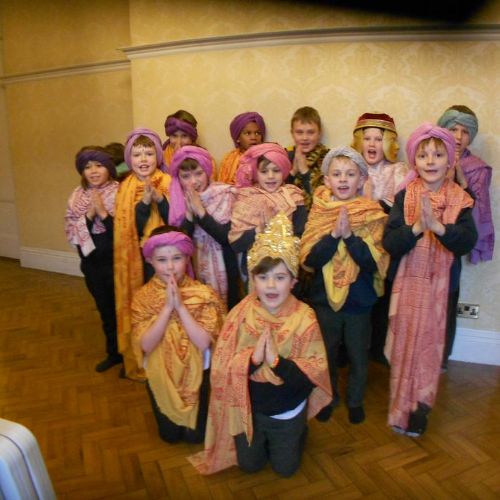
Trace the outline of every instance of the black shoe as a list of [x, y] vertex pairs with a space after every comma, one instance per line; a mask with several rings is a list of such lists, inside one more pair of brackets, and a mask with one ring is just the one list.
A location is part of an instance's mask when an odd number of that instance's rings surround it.
[[427, 416], [431, 409], [426, 405], [422, 403], [418, 403], [418, 407], [416, 411], [409, 414], [408, 426], [406, 430], [406, 435], [410, 437], [418, 437], [422, 435], [425, 431], [427, 426]]
[[365, 419], [365, 414], [364, 410], [362, 406], [358, 406], [360, 407], [356, 407], [348, 408], [349, 415], [349, 419], [350, 423], [354, 424], [358, 424], [364, 421]]
[[340, 399], [338, 395], [337, 395], [330, 404], [322, 408], [318, 413], [315, 418], [319, 421], [321, 422], [325, 422], [329, 420], [333, 412], [333, 411], [339, 404]]
[[107, 358], [100, 362], [95, 366], [95, 371], [100, 373], [106, 371], [116, 365], [122, 363], [122, 358], [121, 356], [117, 357], [108, 356]]

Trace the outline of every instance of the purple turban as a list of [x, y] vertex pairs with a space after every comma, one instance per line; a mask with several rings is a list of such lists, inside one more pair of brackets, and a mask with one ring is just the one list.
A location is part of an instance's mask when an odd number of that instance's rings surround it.
[[[193, 256], [194, 248], [191, 238], [183, 233], [174, 231], [164, 233], [158, 234], [150, 237], [145, 243], [142, 251], [145, 259], [150, 259], [152, 256], [155, 249], [164, 246], [174, 246], [184, 254], [189, 257]], [[187, 267], [187, 272], [190, 277], [194, 278], [194, 274], [190, 258]]]
[[194, 142], [198, 136], [197, 129], [193, 125], [186, 121], [171, 116], [166, 119], [164, 126], [166, 135], [170, 136], [179, 130], [184, 132], [190, 136]]
[[144, 128], [136, 128], [127, 136], [126, 143], [124, 153], [124, 158], [130, 169], [131, 167], [131, 151], [134, 141], [141, 135], [146, 137], [150, 139], [154, 144], [155, 149], [156, 153], [157, 163], [157, 167], [163, 169], [163, 154], [162, 149], [161, 140], [157, 133], [150, 129]]
[[407, 157], [410, 164], [414, 169], [415, 165], [415, 158], [418, 145], [424, 140], [431, 138], [439, 139], [442, 140], [447, 150], [449, 166], [453, 167], [455, 163], [455, 140], [452, 134], [447, 129], [439, 127], [428, 122], [426, 122], [417, 128], [409, 137], [406, 146]]
[[247, 124], [254, 121], [257, 125], [262, 135], [262, 140], [265, 141], [266, 128], [265, 123], [263, 117], [259, 113], [255, 112], [246, 112], [238, 115], [231, 121], [230, 126], [230, 133], [234, 143], [235, 147], [238, 147], [238, 139], [242, 131]]
[[100, 163], [106, 167], [109, 173], [112, 178], [116, 178], [117, 173], [115, 165], [111, 156], [104, 151], [92, 150], [84, 150], [77, 155], [75, 161], [76, 169], [81, 176], [85, 167], [89, 161], [95, 161]]
[[200, 165], [210, 179], [213, 168], [213, 161], [211, 156], [207, 150], [197, 146], [187, 145], [176, 151], [173, 156], [170, 167], [170, 173], [172, 180], [169, 189], [169, 193], [170, 197], [169, 201], [170, 205], [169, 210], [169, 224], [175, 226], [179, 226], [184, 220], [186, 212], [186, 205], [183, 190], [179, 178], [179, 167], [182, 162], [187, 159], [193, 159]]
[[256, 181], [257, 175], [258, 159], [263, 156], [276, 165], [279, 166], [283, 174], [283, 180], [286, 180], [291, 170], [291, 164], [285, 149], [276, 143], [263, 143], [258, 145], [252, 146], [241, 156], [239, 168], [236, 173], [236, 186], [240, 188], [250, 186]]

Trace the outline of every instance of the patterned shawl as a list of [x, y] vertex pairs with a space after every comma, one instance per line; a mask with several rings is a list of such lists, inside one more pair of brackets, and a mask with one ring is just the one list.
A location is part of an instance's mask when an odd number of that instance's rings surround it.
[[[115, 294], [118, 330], [118, 340], [119, 350], [123, 355], [126, 374], [129, 378], [144, 379], [143, 371], [137, 364], [130, 345], [130, 333], [131, 329], [130, 306], [133, 294], [144, 282], [144, 273], [140, 247], [143, 242], [148, 238], [152, 230], [164, 224], [155, 202], [151, 201], [151, 214], [144, 231], [142, 242], [139, 242], [136, 226], [135, 209], [136, 205], [142, 198], [144, 191], [144, 182], [140, 180], [132, 173], [120, 185], [116, 198], [116, 206], [114, 224], [114, 262]], [[152, 185], [167, 197], [170, 178], [157, 169], [151, 177]]]
[[283, 184], [277, 191], [270, 193], [266, 191], [257, 185], [240, 189], [238, 192], [237, 198], [233, 208], [232, 219], [232, 223], [228, 238], [230, 243], [238, 240], [246, 230], [257, 228], [257, 231], [262, 231], [269, 220], [281, 210], [291, 219], [293, 213], [297, 207], [304, 204], [303, 192], [296, 186], [289, 184]]
[[[80, 246], [83, 255], [87, 256], [96, 248], [88, 229], [86, 218], [86, 214], [90, 207], [92, 189], [85, 189], [82, 187], [77, 187], [70, 196], [67, 207], [65, 217], [65, 231], [68, 242], [75, 246]], [[115, 208], [115, 199], [119, 184], [115, 181], [110, 181], [99, 187], [95, 188], [102, 200], [107, 212], [113, 217]], [[101, 234], [106, 230], [100, 218], [95, 216], [91, 230], [92, 234]]]
[[[131, 307], [132, 323], [132, 347], [139, 367], [144, 366], [151, 389], [162, 413], [176, 424], [195, 429], [198, 411], [199, 391], [203, 374], [203, 353], [190, 340], [177, 313], [173, 312], [167, 324], [165, 334], [155, 349], [144, 359], [141, 347], [141, 337], [153, 325], [165, 303], [166, 297], [166, 285], [155, 275], [150, 281], [138, 290], [134, 296]], [[210, 334], [214, 343], [222, 326], [224, 311], [224, 307], [219, 298], [213, 290], [186, 275], [179, 286], [180, 295], [186, 307], [195, 320]]]
[[459, 160], [460, 165], [469, 187], [476, 197], [472, 213], [478, 233], [478, 240], [470, 255], [470, 259], [471, 263], [476, 264], [481, 261], [487, 261], [492, 260], [493, 256], [494, 244], [495, 238], [491, 207], [489, 190], [492, 176], [492, 169], [480, 158], [474, 155], [467, 149], [466, 149]]
[[[305, 201], [305, 205], [308, 210], [311, 208], [313, 201], [313, 194], [317, 187], [322, 186], [323, 174], [321, 170], [323, 160], [329, 149], [324, 145], [319, 143], [313, 151], [306, 153], [306, 163], [310, 170], [310, 181], [311, 193], [306, 192], [301, 178], [297, 175], [294, 179], [294, 184], [300, 188], [303, 192]], [[292, 162], [293, 164], [293, 158], [295, 154], [295, 146], [287, 148]]]
[[370, 199], [378, 201], [382, 200], [391, 206], [394, 202], [394, 195], [402, 189], [402, 184], [408, 172], [408, 166], [403, 162], [398, 162], [393, 164], [383, 161], [378, 164], [373, 166], [369, 166], [368, 171], [368, 178], [363, 187], [363, 195]]
[[[389, 261], [389, 257], [382, 247], [383, 231], [387, 216], [377, 202], [361, 196], [345, 201], [332, 201], [331, 192], [326, 186], [320, 186], [314, 194], [313, 203], [301, 242], [300, 261], [305, 270], [311, 271], [304, 264], [311, 250], [320, 239], [331, 232], [335, 228], [341, 207], [346, 206], [352, 231], [355, 236], [361, 237], [368, 246], [371, 254], [377, 265], [377, 271], [374, 275], [374, 288], [378, 296], [383, 296], [383, 284]], [[348, 295], [350, 285], [357, 280], [359, 268], [348, 252], [345, 242], [341, 240], [333, 257], [322, 269], [327, 296], [330, 306], [337, 312], [343, 307]]]
[[[389, 425], [407, 429], [409, 413], [416, 410], [418, 401], [432, 407], [436, 397], [445, 340], [446, 320], [449, 286], [450, 269], [454, 258], [453, 254], [443, 246], [432, 232], [426, 230], [413, 249], [401, 259], [393, 286], [389, 312], [389, 325], [385, 354], [391, 365], [390, 384], [390, 404], [388, 420]], [[422, 195], [427, 192], [431, 202], [434, 215], [444, 224], [453, 224], [462, 210], [473, 205], [473, 200], [459, 185], [447, 179], [437, 192], [428, 192], [419, 177], [407, 186], [404, 204], [405, 225], [413, 225], [419, 215]]]
[[[228, 287], [226, 270], [221, 245], [200, 226], [196, 224], [193, 237], [195, 247], [194, 262], [196, 275], [199, 280], [209, 285], [226, 301]], [[208, 188], [200, 194], [201, 201], [207, 212], [210, 215], [219, 223], [225, 224], [231, 220], [232, 207], [236, 196], [236, 187], [216, 182], [209, 184]]]
[[239, 166], [241, 157], [243, 153], [238, 147], [225, 155], [220, 165], [218, 173], [218, 181], [228, 184], [234, 185], [236, 181], [236, 172]]
[[[255, 294], [251, 294], [231, 310], [220, 334], [213, 354], [211, 376], [211, 393], [204, 451], [188, 458], [201, 474], [211, 474], [236, 464], [236, 455], [233, 436], [244, 432], [251, 443], [253, 432], [251, 406], [248, 384], [250, 359], [257, 340], [266, 327], [270, 328], [277, 345], [280, 356], [294, 361], [315, 386], [309, 397], [307, 408], [308, 418], [312, 418], [319, 410], [331, 401], [332, 396], [325, 350], [319, 327], [313, 309], [290, 295], [278, 314], [274, 316], [261, 307], [259, 300]], [[252, 376], [252, 380], [259, 382], [269, 382], [278, 386], [282, 381], [265, 363]]]

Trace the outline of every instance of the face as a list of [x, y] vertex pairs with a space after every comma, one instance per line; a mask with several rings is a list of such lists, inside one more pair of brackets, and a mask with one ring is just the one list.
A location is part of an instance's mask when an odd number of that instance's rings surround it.
[[268, 163], [267, 165], [262, 161], [258, 166], [257, 171], [257, 182], [261, 188], [270, 193], [277, 191], [283, 182], [283, 174], [279, 166], [278, 166], [273, 163]]
[[240, 134], [237, 141], [240, 149], [245, 152], [249, 147], [262, 143], [262, 134], [256, 122], [249, 122], [243, 129]]
[[455, 139], [455, 151], [457, 156], [460, 157], [464, 151], [469, 145], [471, 141], [470, 140], [470, 134], [468, 129], [462, 125], [457, 123], [449, 130], [453, 135]]
[[155, 248], [152, 257], [150, 258], [150, 262], [155, 270], [155, 274], [166, 284], [170, 276], [173, 276], [178, 284], [182, 280], [186, 272], [188, 261], [188, 257], [175, 247], [167, 245]]
[[185, 132], [180, 130], [178, 130], [169, 136], [169, 141], [175, 150], [187, 145], [192, 145], [193, 143], [192, 137]]
[[101, 186], [106, 183], [109, 179], [109, 172], [107, 168], [98, 161], [89, 161], [84, 168], [83, 175], [89, 187], [94, 188]]
[[179, 180], [182, 187], [184, 191], [188, 191], [192, 189], [200, 193], [204, 191], [207, 187], [209, 182], [208, 177], [205, 171], [198, 165], [195, 170], [179, 170]]
[[131, 150], [131, 166], [132, 170], [138, 178], [138, 179], [143, 181], [153, 174], [157, 167], [157, 162], [156, 151], [154, 147], [142, 146], [133, 146]]
[[253, 279], [256, 293], [263, 307], [272, 314], [276, 314], [289, 296], [292, 289], [296, 282], [284, 263], [280, 262], [279, 264], [265, 273], [254, 275]]
[[362, 155], [369, 166], [374, 166], [384, 160], [383, 143], [383, 131], [378, 128], [367, 128], [363, 130]]
[[302, 152], [307, 153], [313, 151], [320, 141], [321, 132], [319, 126], [315, 123], [307, 123], [300, 121], [295, 121], [292, 125], [291, 133], [296, 146], [301, 146]]
[[447, 174], [449, 164], [447, 152], [443, 145], [438, 145], [432, 140], [424, 146], [420, 145], [418, 146], [415, 158], [416, 169], [424, 184], [429, 190], [436, 191], [440, 188]]
[[333, 158], [333, 159], [329, 166], [327, 175], [324, 176], [324, 184], [330, 189], [337, 200], [348, 200], [357, 196], [365, 180], [365, 176], [362, 176], [358, 166], [351, 160], [347, 158]]

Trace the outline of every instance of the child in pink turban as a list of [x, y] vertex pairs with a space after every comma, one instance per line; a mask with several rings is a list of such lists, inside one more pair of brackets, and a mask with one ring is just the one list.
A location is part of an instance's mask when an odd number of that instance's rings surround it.
[[448, 172], [455, 162], [455, 140], [448, 130], [426, 123], [416, 129], [410, 136], [406, 147], [408, 160], [417, 177], [396, 195], [384, 235], [383, 243], [392, 258], [389, 273], [395, 274], [389, 312], [389, 326], [385, 354], [391, 366], [390, 385], [390, 403], [388, 421], [395, 431], [416, 437], [424, 433], [427, 426], [427, 417], [435, 402], [446, 337], [447, 309], [450, 295], [457, 286], [460, 256], [469, 253], [478, 238], [472, 214], [473, 200], [459, 185], [448, 178]]
[[289, 175], [291, 168], [291, 164], [286, 151], [279, 145], [275, 143], [264, 143], [259, 145], [251, 146], [241, 158], [240, 165], [236, 175], [236, 185], [239, 189], [237, 199], [233, 209], [231, 228], [229, 235], [229, 240], [234, 251], [241, 254], [240, 268], [244, 281], [247, 281], [246, 262], [246, 253], [254, 243], [256, 234], [264, 230], [268, 221], [279, 212], [283, 211], [293, 223], [294, 234], [300, 237], [303, 233], [307, 217], [302, 190], [293, 184], [286, 184], [285, 180]]
[[197, 279], [213, 287], [227, 304], [229, 309], [239, 301], [238, 270], [236, 256], [229, 243], [228, 238], [233, 204], [236, 196], [236, 188], [227, 184], [210, 181], [213, 168], [213, 159], [207, 150], [197, 146], [184, 146], [174, 153], [170, 167], [171, 174], [169, 224], [186, 228], [192, 235], [195, 247], [195, 271]]
[[223, 159], [220, 166], [217, 177], [220, 182], [231, 184], [235, 184], [235, 178], [241, 157], [247, 150], [250, 146], [260, 144], [265, 140], [266, 128], [263, 117], [258, 112], [246, 112], [238, 115], [230, 122], [230, 133], [234, 143], [235, 148], [227, 154]]

